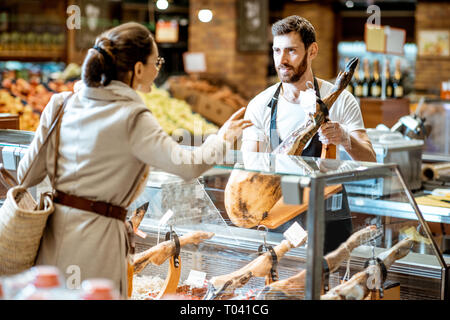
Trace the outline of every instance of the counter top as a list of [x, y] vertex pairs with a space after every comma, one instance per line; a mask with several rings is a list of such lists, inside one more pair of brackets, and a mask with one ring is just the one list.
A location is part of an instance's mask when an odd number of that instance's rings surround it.
[[[408, 203], [376, 199], [370, 199], [363, 197], [353, 196], [349, 196], [349, 204], [352, 211], [369, 214], [384, 216], [388, 216], [413, 220], [418, 220], [412, 206]], [[445, 223], [450, 224], [450, 208], [439, 207], [423, 205], [418, 205], [420, 211], [426, 221], [431, 222]]]

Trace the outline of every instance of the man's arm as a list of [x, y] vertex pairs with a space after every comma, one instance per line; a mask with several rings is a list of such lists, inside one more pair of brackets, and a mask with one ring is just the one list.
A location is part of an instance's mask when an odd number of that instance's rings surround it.
[[241, 147], [241, 151], [254, 152], [260, 152], [260, 143], [259, 141], [245, 140], [246, 141], [242, 141]]
[[376, 154], [373, 148], [369, 138], [366, 132], [362, 130], [355, 130], [350, 133], [350, 142], [351, 140], [350, 146], [345, 148], [346, 152], [356, 161], [361, 161], [376, 162]]
[[342, 145], [354, 161], [363, 161], [376, 162], [376, 155], [369, 138], [367, 134], [364, 130], [353, 130], [350, 133], [346, 126], [334, 121], [329, 121], [321, 125], [319, 132], [319, 140], [324, 144]]

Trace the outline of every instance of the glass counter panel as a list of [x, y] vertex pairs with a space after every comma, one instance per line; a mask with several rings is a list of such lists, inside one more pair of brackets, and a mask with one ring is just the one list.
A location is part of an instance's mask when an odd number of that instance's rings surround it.
[[390, 165], [370, 162], [359, 162], [348, 160], [324, 159], [309, 157], [301, 157], [282, 154], [278, 154], [254, 152], [250, 152], [230, 151], [226, 156], [223, 162], [216, 164], [214, 168], [220, 168], [226, 170], [241, 170], [249, 172], [256, 172], [264, 174], [272, 174], [281, 176], [288, 175], [310, 177], [331, 177], [337, 174], [354, 174], [355, 172], [374, 172], [381, 169], [390, 167]]
[[[445, 262], [411, 196], [400, 177], [396, 165], [368, 163], [266, 154], [232, 152], [234, 161], [216, 166], [197, 180], [186, 182], [174, 176], [152, 171], [147, 189], [134, 205], [134, 208], [149, 200], [151, 205], [141, 226], [149, 235], [141, 250], [164, 240], [162, 235], [171, 229], [182, 235], [192, 231], [209, 231], [214, 233], [213, 237], [181, 251], [188, 262], [186, 268], [206, 272], [206, 280], [202, 298], [221, 299], [305, 299], [307, 288], [307, 264], [314, 257], [308, 256], [308, 243], [289, 248], [278, 258], [277, 279], [269, 286], [265, 276], [254, 276], [227, 294], [217, 292], [224, 284], [216, 286], [211, 295], [211, 283], [244, 270], [259, 257], [258, 250], [262, 245], [278, 247], [286, 240], [283, 233], [296, 221], [307, 230], [308, 209], [318, 195], [309, 194], [310, 202], [300, 212], [283, 223], [272, 227], [264, 227], [257, 223], [249, 227], [240, 226], [242, 221], [231, 219], [226, 204], [225, 190], [232, 174], [249, 173], [276, 177], [280, 182], [287, 177], [323, 181], [325, 188], [343, 186], [343, 191], [327, 194], [323, 203], [325, 222], [322, 230], [328, 239], [330, 225], [339, 231], [334, 241], [324, 241], [324, 255], [332, 270], [323, 284], [328, 286], [327, 294], [321, 294], [320, 299], [357, 299], [380, 298], [380, 295], [400, 299], [441, 299], [445, 280], [443, 274]], [[362, 284], [364, 294], [360, 296], [348, 296], [336, 294], [342, 281], [347, 282], [365, 270], [380, 270], [374, 277], [366, 276]], [[162, 279], [167, 272], [167, 265], [160, 266], [148, 265], [141, 274], [145, 275], [158, 274]], [[169, 209], [175, 213], [168, 224], [158, 227], [161, 218]], [[264, 193], [256, 184], [253, 191], [261, 197]], [[183, 270], [181, 281], [186, 281], [189, 271]], [[341, 212], [344, 207], [348, 208], [346, 215]], [[382, 271], [382, 267], [386, 268], [385, 279]], [[309, 188], [305, 185], [303, 192]]]
[[[365, 244], [359, 246], [352, 251], [351, 259], [361, 266], [377, 258], [383, 260], [387, 270], [387, 277], [384, 283], [385, 288], [391, 286], [390, 291], [396, 293], [395, 297], [402, 300], [423, 299], [441, 299], [441, 291], [443, 263], [441, 252], [435, 252], [431, 235], [425, 228], [427, 228], [416, 214], [414, 207], [394, 169], [391, 177], [378, 178], [347, 183], [343, 184], [347, 193], [353, 230], [360, 230], [369, 225], [375, 225], [381, 232], [379, 236]], [[341, 266], [338, 274], [341, 279], [346, 271], [347, 267]], [[357, 267], [349, 272], [351, 276], [363, 269]], [[399, 286], [398, 290], [393, 289], [393, 286]], [[332, 297], [331, 293], [325, 297]], [[394, 248], [399, 248], [395, 253]]]

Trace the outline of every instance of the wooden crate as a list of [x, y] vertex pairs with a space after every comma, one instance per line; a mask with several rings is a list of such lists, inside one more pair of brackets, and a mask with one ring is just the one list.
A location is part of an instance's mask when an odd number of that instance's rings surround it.
[[203, 94], [199, 94], [198, 99], [196, 105], [197, 112], [203, 116], [203, 117], [217, 125], [222, 126], [231, 116], [235, 111], [232, 107], [219, 100], [215, 99]]
[[0, 113], [0, 129], [10, 129], [19, 130], [20, 128], [19, 119], [19, 115], [15, 114], [4, 113]]

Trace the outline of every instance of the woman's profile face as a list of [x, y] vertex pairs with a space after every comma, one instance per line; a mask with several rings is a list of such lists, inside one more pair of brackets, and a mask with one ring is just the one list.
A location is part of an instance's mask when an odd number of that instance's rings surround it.
[[155, 43], [152, 45], [154, 46], [152, 54], [150, 54], [147, 60], [146, 64], [143, 65], [142, 75], [136, 77], [134, 88], [135, 89], [148, 94], [151, 90], [152, 85], [158, 74], [159, 70], [157, 66], [158, 62], [159, 52], [157, 47]]

